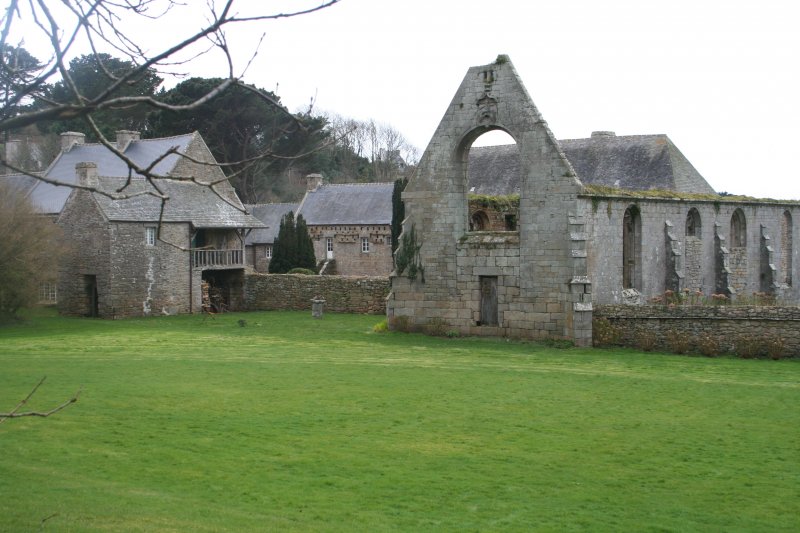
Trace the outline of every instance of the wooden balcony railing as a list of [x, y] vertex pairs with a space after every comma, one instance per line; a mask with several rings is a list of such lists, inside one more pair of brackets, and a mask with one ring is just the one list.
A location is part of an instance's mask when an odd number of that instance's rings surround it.
[[232, 250], [193, 250], [193, 267], [220, 268], [244, 266], [244, 252], [240, 249]]

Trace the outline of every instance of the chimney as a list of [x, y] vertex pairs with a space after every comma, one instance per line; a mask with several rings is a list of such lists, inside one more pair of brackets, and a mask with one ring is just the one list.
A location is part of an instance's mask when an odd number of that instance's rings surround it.
[[60, 134], [61, 140], [61, 150], [65, 153], [70, 151], [74, 145], [83, 145], [85, 140], [85, 136], [83, 133], [75, 132], [65, 132]]
[[307, 191], [311, 192], [315, 191], [322, 185], [323, 179], [322, 174], [313, 173], [315, 174], [310, 174], [305, 177], [306, 181]]
[[140, 140], [140, 132], [136, 131], [124, 130], [116, 131], [116, 147], [120, 152], [124, 152], [132, 141], [136, 141]]
[[616, 135], [614, 131], [593, 131], [591, 134], [591, 138], [611, 138], [616, 137]]
[[97, 164], [93, 162], [81, 162], [76, 164], [75, 168], [78, 185], [86, 187], [92, 187], [96, 188], [99, 184], [99, 181], [97, 168]]

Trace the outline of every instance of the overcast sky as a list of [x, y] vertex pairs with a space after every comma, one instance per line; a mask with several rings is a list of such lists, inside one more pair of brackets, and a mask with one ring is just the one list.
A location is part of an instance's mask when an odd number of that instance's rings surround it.
[[[499, 53], [509, 55], [537, 107], [558, 139], [587, 137], [595, 130], [613, 130], [619, 135], [666, 133], [716, 190], [762, 197], [800, 199], [800, 175], [795, 164], [800, 124], [800, 4], [797, 0], [723, 1], [699, 0], [551, 0], [343, 0], [338, 4], [311, 15], [256, 24], [229, 32], [237, 70], [244, 69], [261, 33], [267, 34], [244, 80], [277, 93], [291, 110], [299, 109], [315, 97], [317, 108], [360, 119], [372, 119], [391, 124], [423, 152], [469, 66], [491, 63]], [[251, 0], [243, 3], [275, 10], [316, 4], [320, 1], [271, 2]], [[173, 20], [169, 37], [196, 28], [189, 16]], [[191, 72], [202, 76], [220, 75], [213, 62], [206, 60]], [[155, 31], [144, 33], [156, 48]], [[206, 2], [186, 0], [199, 10]]]

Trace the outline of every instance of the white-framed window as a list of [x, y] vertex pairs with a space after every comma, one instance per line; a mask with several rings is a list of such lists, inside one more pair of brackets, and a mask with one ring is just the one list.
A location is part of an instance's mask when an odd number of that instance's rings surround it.
[[147, 246], [155, 246], [156, 242], [156, 227], [145, 227], [145, 242]]
[[361, 240], [361, 249], [362, 253], [368, 253], [370, 250], [370, 245], [369, 238], [367, 237], [362, 237]]
[[265, 255], [266, 259], [271, 259], [272, 257], [272, 247], [271, 245], [267, 245], [265, 251]]
[[57, 284], [53, 282], [42, 282], [39, 287], [39, 301], [46, 303], [52, 303], [57, 302]]
[[333, 238], [331, 237], [327, 237], [326, 240], [326, 251], [329, 252], [333, 252]]

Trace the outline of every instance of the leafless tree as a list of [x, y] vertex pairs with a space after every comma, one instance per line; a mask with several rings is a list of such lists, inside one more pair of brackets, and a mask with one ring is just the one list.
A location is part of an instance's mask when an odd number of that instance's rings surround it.
[[69, 399], [62, 403], [45, 411], [21, 411], [22, 408], [26, 406], [29, 400], [35, 395], [39, 388], [46, 379], [46, 375], [37, 383], [24, 399], [23, 399], [10, 411], [6, 413], [0, 412], [0, 424], [9, 419], [27, 417], [48, 417], [68, 407], [77, 401], [81, 391], [79, 390]]
[[[106, 148], [127, 164], [131, 175], [139, 174], [153, 186], [147, 193], [167, 201], [167, 197], [158, 186], [158, 179], [174, 179], [154, 173], [155, 164], [144, 167], [137, 165], [101, 133], [92, 116], [98, 112], [138, 105], [174, 111], [184, 111], [194, 109], [235, 85], [251, 91], [289, 115], [297, 128], [304, 128], [302, 122], [287, 111], [268, 94], [242, 82], [242, 78], [258, 52], [262, 40], [250, 50], [233, 50], [225, 33], [237, 26], [311, 14], [335, 4], [340, 0], [309, 0], [304, 8], [289, 12], [269, 12], [270, 6], [265, 2], [244, 2], [233, 0], [207, 0], [204, 6], [206, 23], [189, 36], [168, 45], [161, 51], [150, 51], [146, 44], [147, 35], [135, 34], [133, 20], [146, 21], [152, 33], [159, 32], [156, 28], [163, 17], [181, 12], [196, 13], [201, 2], [182, 2], [177, 0], [31, 0], [9, 0], [0, 22], [0, 49], [18, 44], [9, 42], [15, 26], [23, 25], [30, 30], [27, 40], [37, 37], [46, 39], [53, 54], [33, 71], [20, 72], [12, 94], [0, 111], [0, 133], [48, 121], [80, 118]], [[216, 73], [221, 82], [191, 103], [180, 105], [168, 105], [156, 96], [121, 96], [121, 89], [133, 83], [150, 69], [173, 75], [180, 69], [187, 71], [213, 54], [221, 54], [227, 66], [226, 72]], [[95, 96], [84, 95], [70, 76], [68, 58], [87, 50], [96, 58], [107, 79], [105, 87]], [[102, 54], [109, 51], [125, 57], [137, 67], [116, 76], [103, 65]], [[69, 90], [72, 98], [69, 103], [48, 100], [41, 90], [54, 79], [60, 79]], [[105, 194], [109, 192], [85, 186], [55, 182], [0, 158], [0, 163], [15, 172], [29, 175], [54, 184], [86, 189]], [[265, 151], [245, 161], [221, 163], [242, 169], [244, 163], [254, 163], [274, 155]], [[15, 66], [0, 56], [0, 69], [14, 72]], [[35, 110], [20, 108], [21, 103], [33, 100], [39, 103]], [[116, 198], [127, 198], [124, 188], [111, 194]], [[249, 58], [237, 73], [237, 61], [242, 57]]]

